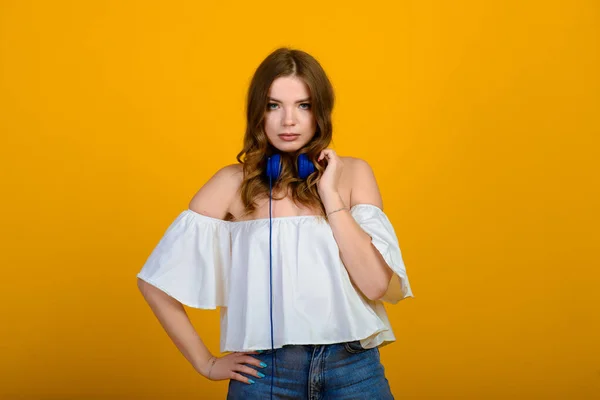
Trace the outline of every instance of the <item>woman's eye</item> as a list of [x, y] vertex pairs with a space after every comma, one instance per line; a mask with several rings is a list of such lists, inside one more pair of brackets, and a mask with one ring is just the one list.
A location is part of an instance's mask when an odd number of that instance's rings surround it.
[[[267, 105], [267, 109], [270, 110], [274, 110], [279, 105], [276, 103], [268, 103]], [[301, 109], [307, 110], [311, 108], [311, 104], [309, 103], [301, 103], [300, 105]]]

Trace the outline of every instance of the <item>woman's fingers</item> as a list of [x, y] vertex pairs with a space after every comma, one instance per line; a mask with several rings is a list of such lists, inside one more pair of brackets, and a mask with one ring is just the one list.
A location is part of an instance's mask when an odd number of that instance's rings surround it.
[[326, 150], [322, 150], [318, 158], [318, 161], [320, 161], [324, 158], [330, 159], [334, 157], [332, 156], [335, 156], [335, 150], [331, 149], [324, 149]]
[[243, 363], [252, 365], [263, 368], [263, 365], [260, 364], [263, 363], [259, 360], [255, 358], [250, 356], [245, 356], [242, 362]]
[[241, 367], [240, 371], [260, 378], [264, 377], [265, 375], [255, 369], [246, 365], [256, 366], [254, 367], [263, 368], [267, 366], [267, 365], [261, 361], [255, 358], [248, 355], [244, 357], [241, 361], [243, 364], [239, 367]]
[[239, 372], [259, 378], [263, 378], [265, 375], [261, 373], [260, 373], [255, 369], [245, 365], [239, 365], [237, 369], [237, 372]]
[[249, 379], [251, 378], [248, 378], [236, 372], [232, 371], [230, 376], [230, 380], [231, 379], [237, 380], [243, 383], [250, 384], [255, 383]]
[[245, 364], [253, 365], [262, 369], [266, 364], [261, 365], [261, 361], [249, 355], [251, 354], [260, 354], [255, 351], [252, 352], [240, 352], [234, 354], [234, 359], [229, 361], [233, 363], [230, 368], [230, 378], [245, 383], [250, 384], [254, 383], [251, 378], [246, 377], [241, 373], [258, 378], [263, 378], [265, 375], [253, 368]]

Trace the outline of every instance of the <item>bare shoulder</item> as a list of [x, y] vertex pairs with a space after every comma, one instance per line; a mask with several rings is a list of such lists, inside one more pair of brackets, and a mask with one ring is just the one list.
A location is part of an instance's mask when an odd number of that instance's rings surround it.
[[340, 157], [344, 163], [345, 168], [350, 168], [352, 173], [354, 170], [358, 169], [360, 170], [371, 169], [371, 168], [367, 161], [363, 159], [357, 157], [347, 156], [342, 156]]
[[345, 171], [348, 179], [354, 184], [360, 184], [362, 179], [366, 178], [371, 175], [374, 175], [371, 167], [367, 161], [363, 159], [355, 157], [345, 156], [344, 157], [340, 157], [343, 162]]
[[351, 187], [350, 204], [351, 207], [357, 204], [371, 204], [383, 209], [383, 204], [379, 188], [372, 168], [366, 160], [355, 157], [341, 157], [344, 164], [344, 171]]
[[213, 175], [196, 193], [192, 198], [189, 204], [189, 208], [193, 211], [213, 218], [224, 219], [227, 215], [233, 202], [236, 198], [239, 188], [243, 180], [243, 166], [240, 164], [232, 164], [223, 167], [216, 171]]

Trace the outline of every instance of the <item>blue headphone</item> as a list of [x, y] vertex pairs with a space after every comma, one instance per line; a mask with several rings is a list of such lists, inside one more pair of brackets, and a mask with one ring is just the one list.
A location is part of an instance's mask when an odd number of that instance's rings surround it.
[[[273, 181], [277, 180], [281, 173], [281, 158], [280, 154], [275, 154], [267, 158], [266, 174], [269, 179], [269, 258], [270, 276], [269, 289], [270, 297], [270, 314], [271, 336], [271, 363], [272, 367], [271, 380], [271, 400], [273, 397], [273, 378], [276, 368], [274, 354], [273, 311], [272, 280], [272, 191]], [[316, 171], [315, 165], [313, 163], [306, 154], [300, 154], [297, 161], [298, 175], [300, 179], [305, 179]]]
[[[305, 153], [298, 155], [297, 165], [299, 178], [306, 179], [310, 175], [316, 171], [315, 165], [313, 163], [308, 157]], [[267, 159], [266, 173], [267, 177], [277, 180], [279, 178], [281, 171], [281, 158], [280, 154], [274, 154]]]

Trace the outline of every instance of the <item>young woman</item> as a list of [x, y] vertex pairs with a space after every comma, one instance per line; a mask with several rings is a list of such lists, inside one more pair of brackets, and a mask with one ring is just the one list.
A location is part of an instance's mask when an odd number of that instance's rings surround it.
[[[258, 67], [250, 84], [247, 101], [247, 124], [243, 149], [237, 156], [238, 164], [223, 167], [194, 195], [189, 205], [169, 227], [138, 275], [138, 285], [144, 297], [167, 333], [181, 352], [199, 373], [211, 380], [229, 379], [228, 399], [393, 399], [377, 348], [395, 341], [382, 301], [396, 303], [405, 297], [413, 297], [394, 230], [382, 209], [382, 201], [374, 175], [368, 163], [358, 158], [341, 157], [328, 147], [332, 137], [331, 113], [335, 102], [332, 86], [321, 66], [313, 57], [303, 51], [281, 48], [269, 55]], [[221, 357], [212, 355], [194, 329], [182, 304], [195, 308], [220, 309], [221, 321]]]

